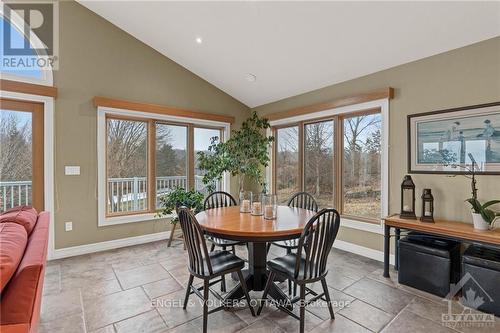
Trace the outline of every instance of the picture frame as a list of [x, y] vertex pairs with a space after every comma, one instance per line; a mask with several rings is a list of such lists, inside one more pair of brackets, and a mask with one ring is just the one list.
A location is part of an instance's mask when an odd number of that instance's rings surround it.
[[468, 172], [472, 166], [471, 155], [476, 163], [476, 173], [482, 175], [500, 175], [500, 102], [491, 103], [407, 115], [407, 144], [408, 174], [463, 174]]

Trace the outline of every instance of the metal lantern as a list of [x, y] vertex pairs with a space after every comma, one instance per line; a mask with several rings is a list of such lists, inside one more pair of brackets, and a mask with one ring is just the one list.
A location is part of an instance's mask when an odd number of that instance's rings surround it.
[[401, 187], [401, 210], [400, 217], [406, 219], [416, 219], [415, 210], [415, 185], [410, 175], [406, 175], [403, 180]]
[[434, 199], [430, 189], [424, 189], [421, 197], [422, 199], [422, 213], [420, 219], [423, 222], [429, 222], [433, 223], [434, 221], [433, 215], [434, 211]]

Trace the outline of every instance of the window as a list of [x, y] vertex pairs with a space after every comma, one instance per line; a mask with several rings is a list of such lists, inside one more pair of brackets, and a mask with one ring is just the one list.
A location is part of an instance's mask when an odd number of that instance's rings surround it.
[[[105, 147], [104, 151], [106, 163], [104, 185], [105, 183], [106, 205], [104, 218], [115, 218], [148, 213], [154, 214], [160, 206], [159, 198], [179, 186], [186, 189], [195, 188], [200, 191], [206, 191], [201, 180], [203, 173], [196, 167], [197, 163], [196, 152], [201, 151], [207, 151], [212, 137], [222, 138], [222, 127], [206, 127], [197, 124], [166, 121], [161, 119], [132, 116], [109, 112], [104, 112], [103, 116], [105, 120]], [[222, 182], [217, 188], [222, 188]]]
[[[159, 197], [167, 193], [177, 187], [188, 188], [188, 136], [188, 126], [174, 125], [162, 123], [156, 123], [156, 152], [155, 157], [156, 185], [156, 196]], [[156, 207], [159, 208], [159, 200], [157, 200]]]
[[292, 194], [298, 191], [300, 187], [299, 182], [299, 126], [291, 126], [293, 127], [278, 128], [276, 131], [276, 180], [276, 191], [280, 203], [286, 203]]
[[0, 98], [0, 212], [21, 205], [32, 205], [38, 210], [44, 210], [44, 157], [43, 140], [44, 136], [43, 119], [44, 108], [43, 104], [34, 102]]
[[343, 213], [347, 215], [359, 216], [369, 218], [375, 218], [380, 217], [381, 211], [380, 201], [381, 187], [381, 120], [380, 113], [344, 118], [343, 123], [344, 132], [343, 149], [343, 159], [342, 163], [343, 175], [342, 179], [343, 187]]
[[275, 138], [273, 172], [273, 185], [281, 203], [286, 203], [293, 194], [299, 191], [305, 191], [314, 196], [321, 208], [334, 207], [343, 215], [366, 221], [379, 221], [382, 214], [381, 181], [382, 148], [381, 143], [382, 117], [379, 109], [328, 116], [317, 120], [303, 120], [290, 125], [282, 125], [273, 127]]
[[[205, 186], [202, 181], [203, 176], [204, 172], [199, 169], [198, 164], [198, 152], [202, 152], [209, 153], [208, 149], [212, 141], [217, 142], [221, 137], [221, 133], [220, 129], [203, 128], [195, 127], [194, 130], [194, 187], [196, 190], [206, 194], [208, 194], [207, 190]], [[219, 181], [216, 185], [216, 190], [221, 190], [220, 182]]]
[[334, 145], [334, 121], [330, 120], [304, 125], [304, 187], [305, 191], [313, 195], [316, 199], [320, 207], [331, 207], [334, 203]]
[[108, 206], [107, 213], [110, 214], [144, 211], [148, 211], [148, 183], [147, 179], [148, 173], [148, 129], [147, 122], [143, 121], [107, 118], [107, 158], [106, 162], [107, 170], [107, 181], [108, 193], [107, 202]]

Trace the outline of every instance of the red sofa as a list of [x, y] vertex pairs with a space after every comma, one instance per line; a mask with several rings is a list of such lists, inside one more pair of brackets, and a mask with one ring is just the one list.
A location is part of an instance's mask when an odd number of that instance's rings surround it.
[[49, 212], [38, 213], [33, 208], [26, 206], [14, 208], [0, 215], [0, 284], [1, 288], [0, 301], [0, 333], [33, 333], [38, 332], [38, 327], [47, 253], [49, 229]]

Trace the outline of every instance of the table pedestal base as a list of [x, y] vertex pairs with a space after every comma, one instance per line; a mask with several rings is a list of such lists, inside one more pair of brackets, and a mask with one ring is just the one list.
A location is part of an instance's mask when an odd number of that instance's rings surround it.
[[[249, 255], [248, 258], [249, 269], [243, 271], [247, 288], [247, 290], [260, 291], [264, 290], [268, 277], [268, 272], [266, 266], [267, 258], [266, 260], [267, 250], [266, 243], [254, 243], [248, 242], [248, 251]], [[269, 296], [284, 305], [288, 299], [287, 295], [280, 288], [273, 284], [269, 292]], [[226, 300], [237, 300], [245, 296], [240, 284], [237, 284], [226, 296]], [[281, 281], [279, 277], [275, 281]]]

